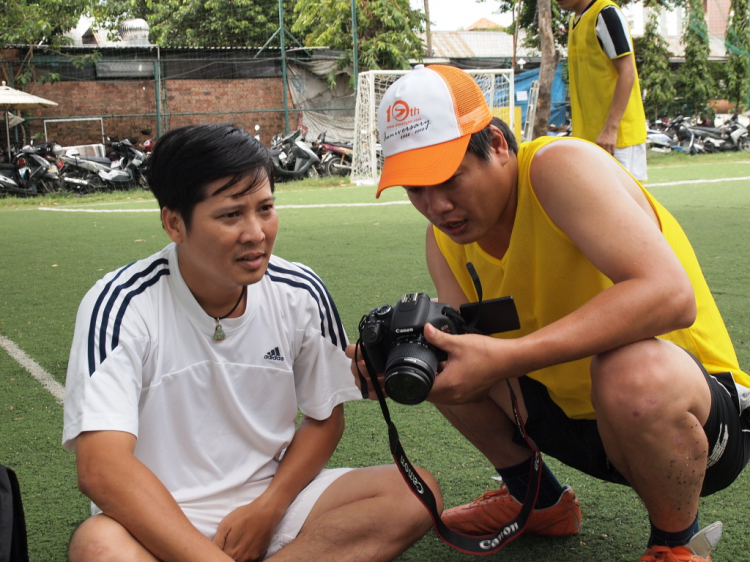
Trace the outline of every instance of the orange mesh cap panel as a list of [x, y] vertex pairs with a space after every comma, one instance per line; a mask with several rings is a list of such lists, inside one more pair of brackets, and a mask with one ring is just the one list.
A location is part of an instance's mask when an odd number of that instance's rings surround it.
[[457, 68], [441, 65], [431, 65], [426, 67], [441, 75], [444, 79], [453, 97], [455, 112], [462, 134], [472, 134], [484, 128], [492, 120], [492, 114], [484, 96], [475, 80], [467, 73]]

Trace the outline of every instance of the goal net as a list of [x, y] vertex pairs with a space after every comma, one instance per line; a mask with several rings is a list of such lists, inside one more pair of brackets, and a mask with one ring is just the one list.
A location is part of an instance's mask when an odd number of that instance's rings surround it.
[[[385, 92], [389, 86], [408, 71], [381, 71], [362, 72], [358, 75], [357, 96], [355, 113], [354, 150], [351, 181], [361, 185], [376, 184], [379, 177], [383, 159], [380, 148], [377, 115], [378, 107]], [[477, 69], [465, 71], [473, 76], [480, 87], [494, 116], [502, 118], [520, 138], [520, 118], [514, 108], [513, 69]]]

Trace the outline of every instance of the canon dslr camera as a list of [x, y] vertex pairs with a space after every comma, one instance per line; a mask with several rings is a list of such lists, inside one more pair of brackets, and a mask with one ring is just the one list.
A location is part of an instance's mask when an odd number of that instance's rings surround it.
[[424, 293], [405, 294], [395, 306], [385, 305], [374, 309], [362, 318], [359, 326], [360, 340], [365, 355], [374, 371], [385, 375], [384, 385], [387, 393], [395, 401], [408, 405], [420, 403], [426, 399], [432, 387], [437, 371], [438, 363], [447, 359], [445, 352], [426, 341], [423, 334], [424, 324], [429, 323], [447, 334], [478, 333], [488, 335], [520, 329], [520, 323], [513, 296], [508, 296], [481, 301], [481, 287], [477, 281], [479, 298], [478, 302], [462, 304], [458, 311], [446, 304], [434, 302]]
[[439, 362], [447, 359], [445, 352], [427, 342], [423, 334], [424, 325], [428, 322], [438, 329], [449, 334], [466, 334], [466, 323], [458, 311], [445, 304], [433, 302], [426, 293], [405, 294], [395, 306], [386, 305], [376, 308], [363, 318], [360, 324], [360, 338], [366, 354], [376, 372], [385, 374], [384, 384], [387, 394], [394, 400], [403, 404], [416, 404], [425, 400], [433, 384]]

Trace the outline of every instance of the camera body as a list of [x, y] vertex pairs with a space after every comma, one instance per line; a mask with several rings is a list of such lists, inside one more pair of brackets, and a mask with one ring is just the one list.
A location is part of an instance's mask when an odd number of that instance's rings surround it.
[[393, 307], [386, 305], [374, 309], [363, 318], [360, 324], [360, 339], [366, 354], [376, 372], [385, 374], [384, 384], [386, 392], [395, 401], [404, 404], [416, 404], [425, 400], [431, 389], [437, 372], [438, 363], [447, 359], [445, 352], [427, 342], [423, 334], [425, 324], [430, 323], [438, 329], [449, 334], [467, 334], [466, 322], [459, 312], [446, 304], [433, 302], [426, 293], [411, 293], [405, 295]]

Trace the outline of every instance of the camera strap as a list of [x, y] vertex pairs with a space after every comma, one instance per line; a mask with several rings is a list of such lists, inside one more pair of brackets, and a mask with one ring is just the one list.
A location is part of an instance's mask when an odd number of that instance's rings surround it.
[[[356, 349], [361, 351], [385, 421], [388, 427], [389, 444], [391, 453], [407, 485], [428, 511], [431, 517], [435, 531], [441, 540], [455, 549], [469, 554], [484, 555], [495, 553], [522, 534], [537, 499], [541, 480], [542, 459], [539, 450], [528, 436], [518, 410], [517, 398], [509, 382], [508, 383], [516, 426], [532, 451], [533, 459], [530, 470], [530, 482], [520, 512], [516, 518], [492, 534], [481, 536], [464, 535], [449, 528], [441, 519], [434, 494], [410, 462], [400, 442], [397, 429], [392, 421], [382, 388], [377, 379], [377, 375], [363, 346], [358, 340]], [[358, 374], [362, 385], [361, 389], [364, 398], [368, 397], [367, 381], [358, 368]]]

